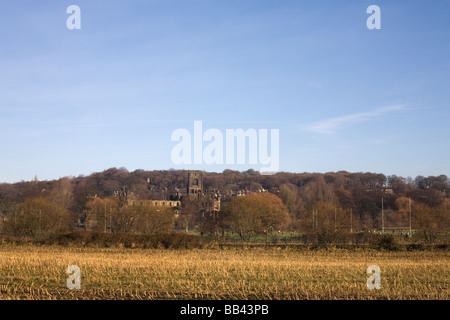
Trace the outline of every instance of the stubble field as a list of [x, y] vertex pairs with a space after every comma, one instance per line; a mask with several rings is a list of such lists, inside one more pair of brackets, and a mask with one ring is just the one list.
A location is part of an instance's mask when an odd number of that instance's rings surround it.
[[[60, 246], [0, 245], [0, 299], [236, 299], [240, 300], [253, 299], [260, 300], [283, 299], [448, 299], [450, 290], [450, 256], [448, 251], [387, 252], [372, 250], [307, 250], [271, 248], [194, 249], [188, 250], [107, 248], [68, 248]], [[368, 290], [366, 283], [368, 276], [365, 271], [369, 265], [379, 265], [381, 272], [381, 289]], [[81, 271], [81, 289], [68, 290], [66, 282], [69, 275], [65, 273], [69, 265], [78, 265]]]

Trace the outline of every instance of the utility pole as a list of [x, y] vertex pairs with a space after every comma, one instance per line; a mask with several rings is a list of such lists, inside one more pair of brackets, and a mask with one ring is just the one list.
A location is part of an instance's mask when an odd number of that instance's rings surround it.
[[315, 211], [314, 209], [312, 213], [313, 217], [313, 230], [315, 230], [315, 217], [316, 219], [315, 215]]
[[41, 237], [41, 208], [39, 211], [39, 234]]
[[410, 219], [409, 224], [409, 233], [411, 237], [412, 234], [412, 229], [411, 214], [411, 199], [409, 196], [409, 219], [410, 217], [409, 221]]
[[384, 209], [383, 196], [382, 199], [382, 232], [384, 235]]
[[318, 224], [318, 212], [319, 211], [315, 210], [315, 228], [317, 228]]
[[335, 215], [335, 221], [334, 226], [336, 232], [337, 223], [336, 210], [336, 207], [334, 211]]
[[104, 219], [105, 217], [104, 222], [104, 233], [106, 233], [106, 226], [107, 222], [106, 211], [106, 201], [104, 204]]
[[350, 210], [350, 215], [351, 223], [350, 227], [351, 226], [350, 232], [352, 233], [352, 228], [353, 230], [352, 225], [352, 207]]

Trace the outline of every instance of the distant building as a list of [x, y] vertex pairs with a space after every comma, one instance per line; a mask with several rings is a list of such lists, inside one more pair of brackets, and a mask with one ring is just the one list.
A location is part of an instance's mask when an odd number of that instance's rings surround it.
[[199, 200], [203, 194], [203, 178], [201, 173], [193, 172], [188, 172], [188, 178], [187, 193], [190, 200]]
[[391, 194], [394, 193], [393, 190], [392, 186], [388, 185], [383, 185], [382, 188], [383, 192]]
[[[201, 172], [189, 171], [188, 174], [188, 181], [185, 188], [175, 188], [175, 191], [171, 195], [167, 194], [167, 189], [158, 190], [154, 190], [152, 194], [156, 195], [155, 199], [151, 200], [152, 205], [160, 207], [169, 207], [174, 208], [177, 213], [182, 209], [182, 202], [183, 198], [188, 199], [191, 201], [198, 201], [201, 203], [202, 211], [220, 211], [221, 205], [221, 197], [220, 192], [213, 190], [204, 190], [203, 176]], [[148, 178], [147, 183], [150, 182]]]
[[243, 196], [253, 193], [265, 193], [269, 191], [267, 189], [261, 188], [256, 191], [252, 192], [248, 190], [239, 190], [233, 193], [232, 196], [232, 197], [236, 197]]
[[181, 201], [169, 200], [150, 200], [154, 206], [159, 207], [181, 207]]

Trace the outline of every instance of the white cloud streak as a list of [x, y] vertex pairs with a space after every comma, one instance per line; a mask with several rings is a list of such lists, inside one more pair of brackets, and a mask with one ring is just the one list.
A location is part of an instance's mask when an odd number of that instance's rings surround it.
[[311, 123], [311, 124], [302, 125], [300, 128], [301, 130], [313, 133], [324, 134], [335, 134], [339, 130], [347, 126], [352, 124], [364, 122], [380, 116], [385, 115], [392, 112], [405, 109], [400, 105], [395, 105], [393, 106], [379, 108], [375, 110], [368, 112], [357, 113], [344, 116], [327, 119]]

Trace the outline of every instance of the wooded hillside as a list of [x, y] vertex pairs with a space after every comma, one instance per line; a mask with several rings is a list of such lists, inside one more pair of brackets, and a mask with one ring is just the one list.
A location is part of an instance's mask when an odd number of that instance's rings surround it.
[[[446, 175], [424, 177], [419, 175], [413, 179], [409, 177], [389, 176], [379, 173], [350, 173], [345, 171], [324, 173], [296, 173], [280, 172], [274, 175], [261, 175], [253, 170], [242, 172], [226, 170], [221, 173], [203, 172], [203, 183], [205, 191], [212, 190], [221, 194], [222, 203], [227, 204], [238, 192], [247, 193], [267, 191], [281, 198], [289, 213], [289, 225], [285, 226], [286, 230], [304, 230], [314, 227], [324, 214], [329, 221], [334, 220], [334, 225], [349, 226], [356, 230], [380, 229], [383, 223], [386, 228], [390, 226], [408, 226], [410, 210], [415, 210], [413, 217], [413, 226], [435, 230], [448, 230], [450, 202], [450, 180]], [[50, 181], [27, 181], [11, 184], [6, 183], [0, 184], [0, 208], [2, 227], [14, 211], [17, 219], [17, 209], [30, 206], [29, 199], [43, 199], [57, 206], [69, 214], [75, 227], [80, 218], [88, 209], [87, 203], [95, 198], [109, 198], [121, 200], [124, 196], [136, 200], [169, 199], [178, 192], [185, 193], [188, 180], [188, 171], [184, 170], [150, 171], [138, 170], [130, 172], [123, 168], [111, 168], [102, 172], [94, 173], [88, 176], [68, 177]], [[196, 206], [190, 206], [183, 202], [185, 211], [195, 215]], [[381, 222], [382, 209], [385, 220]], [[183, 214], [182, 207], [179, 215]]]

